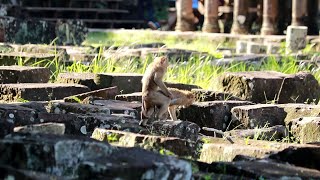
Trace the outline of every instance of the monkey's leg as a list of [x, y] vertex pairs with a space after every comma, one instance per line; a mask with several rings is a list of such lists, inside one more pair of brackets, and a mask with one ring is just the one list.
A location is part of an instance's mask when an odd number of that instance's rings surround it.
[[173, 121], [177, 120], [176, 113], [176, 106], [169, 106], [169, 108], [168, 108], [171, 119], [171, 120], [175, 120]]

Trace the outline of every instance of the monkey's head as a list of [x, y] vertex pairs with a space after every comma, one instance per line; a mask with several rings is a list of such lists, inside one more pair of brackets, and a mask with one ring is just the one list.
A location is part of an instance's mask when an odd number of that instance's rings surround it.
[[154, 59], [154, 63], [160, 67], [165, 67], [166, 69], [169, 65], [168, 58], [165, 56], [159, 56], [161, 57], [157, 57]]
[[196, 97], [194, 93], [192, 92], [188, 92], [186, 95], [187, 99], [186, 100], [186, 105], [185, 103], [184, 107], [187, 107], [193, 104], [193, 101], [194, 103], [196, 101]]

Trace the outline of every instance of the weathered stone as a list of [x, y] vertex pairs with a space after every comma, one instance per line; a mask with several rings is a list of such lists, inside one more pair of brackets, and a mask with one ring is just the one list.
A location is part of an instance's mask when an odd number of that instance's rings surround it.
[[65, 136], [45, 135], [13, 134], [0, 141], [0, 151], [2, 155], [0, 158], [0, 164], [7, 164], [15, 168], [19, 168], [27, 170], [38, 170], [36, 171], [62, 176], [68, 176], [72, 178], [80, 177], [86, 179], [90, 179], [94, 177], [108, 178], [139, 179], [147, 178], [154, 179], [165, 176], [175, 178], [190, 179], [192, 173], [190, 164], [184, 161], [168, 156], [164, 156], [136, 148], [114, 148], [105, 142], [101, 142], [87, 138]]
[[249, 105], [239, 106], [232, 108], [231, 112], [233, 116], [232, 123], [236, 125], [242, 125], [239, 127], [252, 129], [255, 128], [259, 128], [268, 126], [283, 125], [285, 124], [284, 120], [287, 114], [284, 110], [285, 109], [278, 107], [280, 106], [269, 104], [259, 104], [255, 105]]
[[57, 179], [66, 180], [69, 178], [64, 178], [60, 176], [55, 176], [48, 174], [38, 172], [34, 171], [21, 170], [13, 168], [9, 166], [5, 165], [1, 164], [3, 165], [0, 165], [0, 178], [3, 179], [15, 179], [34, 180], [38, 180], [53, 179]]
[[285, 120], [284, 120], [286, 125], [290, 127], [293, 123], [291, 122], [295, 119], [306, 117], [315, 117], [319, 116], [320, 112], [320, 105], [301, 104], [279, 104], [278, 106], [282, 108], [283, 108], [287, 115], [286, 116]]
[[239, 56], [227, 58], [223, 58], [212, 61], [211, 62], [212, 65], [217, 66], [228, 66], [233, 65], [238, 63], [242, 63], [247, 64], [259, 66], [266, 60], [267, 56], [265, 55], [260, 55], [256, 54], [254, 55], [249, 55]]
[[238, 138], [249, 138], [253, 139], [270, 140], [268, 141], [277, 140], [281, 140], [289, 136], [289, 133], [286, 127], [281, 125], [278, 125], [267, 128], [259, 128], [251, 129], [235, 130], [227, 131], [226, 130], [225, 135]]
[[181, 0], [177, 0], [176, 2], [177, 20], [175, 30], [178, 31], [191, 31], [195, 30], [194, 24], [197, 22], [196, 16], [195, 18], [192, 7], [192, 0], [183, 1]]
[[266, 46], [262, 44], [253, 42], [248, 42], [247, 45], [247, 52], [245, 53], [250, 54], [262, 54], [266, 53]]
[[59, 57], [55, 54], [45, 53], [34, 53], [16, 52], [11, 52], [7, 53], [0, 53], [0, 65], [10, 66], [18, 64], [19, 62], [23, 62], [24, 65], [29, 65], [31, 66], [36, 63], [44, 66], [45, 65], [50, 62], [54, 61], [54, 60]]
[[52, 103], [50, 110], [51, 113], [62, 114], [70, 113], [83, 114], [89, 114], [96, 113], [104, 115], [106, 115], [106, 116], [111, 114], [111, 112], [110, 108], [103, 106], [99, 106], [88, 104], [71, 103], [67, 103]]
[[217, 0], [212, 0], [210, 1], [205, 1], [204, 4], [205, 4], [204, 21], [202, 31], [205, 32], [212, 33], [216, 33], [220, 32], [219, 24], [218, 22], [219, 10], [218, 12], [219, 6], [219, 1]]
[[94, 73], [76, 73], [70, 72], [72, 73], [61, 73], [59, 74], [57, 79], [57, 83], [63, 83], [80, 84], [86, 86], [92, 90], [94, 90], [98, 89], [98, 88], [94, 81], [95, 75]]
[[281, 151], [289, 147], [317, 147], [314, 145], [305, 145], [307, 144], [302, 145], [294, 143], [284, 143], [273, 141], [254, 140], [250, 139], [242, 138], [231, 138], [235, 143], [231, 143], [225, 139], [219, 138], [209, 137], [205, 137], [201, 140], [205, 143], [202, 145], [201, 154], [199, 160], [203, 162], [211, 163], [217, 161], [227, 161], [229, 162], [234, 160], [236, 156], [242, 155], [243, 156], [247, 156], [257, 158], [264, 158], [270, 154]]
[[263, 21], [261, 29], [261, 34], [264, 35], [272, 35], [277, 33], [277, 25], [278, 7], [278, 1], [276, 0], [264, 0], [263, 3]]
[[110, 109], [110, 113], [113, 114], [124, 114], [132, 117], [135, 119], [140, 119], [140, 115], [141, 109], [142, 104], [139, 102], [132, 102], [134, 103], [124, 101], [114, 100], [96, 100], [91, 104], [104, 107]]
[[127, 47], [132, 49], [147, 48], [161, 48], [166, 46], [167, 45], [161, 42], [157, 42], [155, 43], [151, 43], [135, 44]]
[[286, 43], [286, 53], [296, 53], [300, 50], [304, 49], [306, 46], [306, 39], [307, 35], [308, 27], [304, 26], [288, 26], [287, 30]]
[[118, 100], [132, 102], [142, 102], [142, 93], [140, 92], [135, 92], [137, 93], [123, 94], [116, 95], [115, 99]]
[[246, 53], [247, 51], [247, 46], [248, 42], [246, 41], [237, 41], [236, 44], [236, 52], [237, 54]]
[[138, 147], [160, 153], [168, 154], [173, 153], [179, 157], [184, 156], [184, 157], [189, 156], [196, 158], [198, 151], [197, 153], [196, 142], [189, 142], [185, 140], [174, 137], [170, 137], [156, 136], [136, 134], [127, 132], [101, 129], [96, 128], [91, 137], [94, 139], [101, 141], [106, 141], [114, 145], [124, 147]]
[[175, 83], [169, 82], [165, 82], [166, 86], [171, 88], [175, 88], [184, 90], [188, 90], [191, 91], [193, 89], [200, 89], [202, 88], [196, 85], [189, 84]]
[[14, 127], [20, 125], [27, 125], [32, 123], [36, 121], [36, 114], [35, 110], [28, 108], [22, 107], [17, 105], [7, 104], [0, 104], [0, 127], [1, 125], [0, 132], [0, 137], [2, 137], [12, 132], [13, 132]]
[[126, 93], [140, 92], [142, 87], [141, 80], [143, 75], [142, 74], [124, 73], [106, 73], [102, 74], [97, 74], [95, 78], [95, 82], [98, 86], [100, 88], [104, 88], [108, 87], [117, 86], [120, 92], [125, 94]]
[[[231, 125], [229, 128], [229, 126], [231, 119], [231, 110], [232, 108], [237, 106], [253, 104], [253, 103], [246, 101], [211, 101], [207, 102], [197, 102], [193, 103], [190, 107], [181, 109], [180, 112], [179, 119], [188, 121], [193, 122], [200, 126], [201, 128], [204, 127], [210, 127], [221, 130], [226, 130], [232, 128]], [[204, 132], [205, 134], [210, 135], [210, 133]]]
[[109, 87], [111, 88], [106, 88], [93, 91], [92, 91], [85, 93], [79, 94], [69, 97], [64, 98], [64, 101], [67, 102], [77, 102], [81, 101], [83, 104], [85, 100], [91, 97], [94, 98], [111, 99], [115, 99], [115, 97], [118, 93], [118, 88], [116, 87]]
[[65, 131], [65, 125], [60, 123], [42, 123], [44, 124], [39, 124], [24, 126], [15, 127], [14, 130], [14, 132], [29, 133], [37, 133], [48, 134], [52, 134], [63, 135]]
[[250, 178], [258, 179], [256, 178], [275, 179], [308, 179], [319, 178], [320, 174], [320, 171], [315, 170], [296, 166], [289, 165], [287, 164], [264, 160], [258, 160], [254, 161], [240, 161], [228, 163], [224, 163], [220, 164], [216, 168], [226, 167], [224, 168], [228, 169], [232, 172], [228, 171], [228, 174], [240, 174]]
[[233, 22], [232, 26], [231, 33], [236, 34], [247, 34], [248, 32], [248, 21], [247, 17], [248, 13], [248, 8], [249, 2], [245, 0], [235, 0], [234, 3], [233, 18]]
[[320, 163], [319, 165], [320, 157], [320, 146], [291, 146], [279, 152], [276, 152], [268, 156], [268, 158], [279, 161], [285, 162], [293, 165], [307, 168], [316, 169], [320, 171]]
[[0, 97], [0, 101], [19, 101], [20, 99], [24, 100], [33, 101], [46, 101], [51, 100], [62, 99], [66, 97], [87, 92], [90, 90], [86, 86], [73, 84], [67, 84], [45, 83], [22, 83], [20, 84], [0, 84], [0, 93], [3, 95]]
[[254, 71], [250, 72], [245, 72], [225, 73], [219, 77], [219, 88], [222, 88], [224, 92], [230, 93], [234, 95], [243, 99], [257, 103], [265, 103], [270, 101], [274, 101], [278, 103], [292, 103], [317, 102], [319, 99], [319, 85], [317, 81], [313, 75], [309, 73], [303, 72], [298, 73], [293, 75], [287, 75], [282, 73], [270, 71]]
[[50, 75], [50, 71], [48, 68], [38, 67], [15, 66], [0, 66], [0, 84], [20, 83], [46, 83], [49, 81]]
[[196, 94], [196, 98], [197, 100], [202, 102], [205, 101], [213, 101], [232, 100], [241, 101], [241, 99], [228, 93], [212, 91], [208, 90], [200, 89], [192, 89], [191, 91], [195, 93]]
[[301, 118], [293, 120], [292, 121], [291, 131], [294, 136], [298, 142], [299, 141], [301, 143], [311, 143], [320, 142], [320, 117], [305, 117]]
[[47, 108], [48, 102], [41, 102], [29, 101], [31, 102], [16, 103], [16, 105], [17, 105], [28, 108], [35, 110], [37, 112], [44, 112], [46, 113], [47, 111], [46, 106]]
[[281, 47], [281, 45], [280, 44], [272, 43], [268, 43], [267, 46], [267, 52], [265, 53], [270, 54], [276, 54], [280, 53]]
[[163, 121], [156, 121], [151, 124], [151, 128], [150, 132], [152, 132], [154, 134], [162, 136], [177, 137], [181, 139], [185, 139], [191, 141], [197, 141], [198, 137], [198, 134], [200, 130], [200, 127], [196, 124], [191, 122], [185, 121], [168, 121], [170, 120], [165, 121], [161, 120]]

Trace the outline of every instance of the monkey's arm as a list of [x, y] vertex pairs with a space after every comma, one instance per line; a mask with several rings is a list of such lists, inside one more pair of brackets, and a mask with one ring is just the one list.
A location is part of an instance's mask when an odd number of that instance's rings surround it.
[[172, 95], [169, 91], [166, 86], [163, 82], [162, 80], [163, 76], [163, 73], [157, 73], [159, 72], [155, 73], [154, 77], [154, 81], [162, 91], [165, 95], [171, 98], [172, 96]]

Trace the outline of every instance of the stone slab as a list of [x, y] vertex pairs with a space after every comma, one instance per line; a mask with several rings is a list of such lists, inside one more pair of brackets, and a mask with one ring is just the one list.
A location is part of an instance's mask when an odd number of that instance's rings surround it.
[[118, 100], [132, 102], [142, 102], [142, 92], [136, 92], [134, 93], [126, 94], [122, 94], [116, 95], [115, 99]]
[[[181, 109], [178, 118], [182, 120], [186, 120], [195, 123], [201, 127], [209, 127], [214, 128], [219, 130], [223, 130], [232, 129], [232, 126], [228, 127], [230, 123], [231, 119], [231, 110], [232, 108], [237, 106], [253, 104], [253, 103], [246, 101], [210, 101], [206, 102], [196, 102], [194, 103], [190, 106], [186, 108]], [[208, 135], [213, 134], [206, 132], [202, 132]]]
[[191, 91], [195, 93], [196, 94], [196, 98], [197, 100], [202, 102], [207, 101], [214, 101], [231, 100], [242, 101], [242, 99], [238, 97], [231, 95], [233, 94], [227, 93], [214, 91], [201, 89], [192, 89]]
[[55, 100], [74, 95], [84, 93], [89, 91], [88, 87], [82, 85], [70, 84], [47, 83], [22, 83], [20, 84], [0, 84], [0, 93], [2, 94], [0, 98], [0, 101], [5, 101], [9, 102], [22, 100], [35, 101], [44, 101]]
[[86, 99], [90, 98], [111, 99], [115, 99], [116, 95], [119, 94], [118, 89], [117, 87], [111, 87], [109, 88], [105, 88], [97, 90], [84, 93], [75, 95], [70, 97], [65, 97], [64, 100], [66, 102], [77, 102], [82, 101], [80, 102], [85, 103]]
[[95, 77], [95, 82], [99, 88], [104, 88], [108, 87], [117, 86], [119, 90], [119, 92], [125, 94], [127, 93], [140, 92], [142, 87], [142, 83], [141, 82], [143, 74], [129, 73], [100, 73], [102, 74], [97, 74]]
[[292, 122], [291, 131], [296, 140], [297, 141], [298, 141], [301, 143], [316, 143], [320, 142], [320, 117], [302, 117], [304, 118], [300, 118], [292, 120]]
[[[145, 177], [152, 179], [158, 179], [155, 177], [161, 177], [165, 174], [169, 177], [186, 179], [190, 179], [192, 174], [191, 165], [187, 162], [171, 156], [165, 156], [138, 148], [127, 148], [113, 147], [105, 142], [101, 142], [88, 138], [72, 136], [64, 136], [37, 134], [13, 134], [0, 141], [0, 150], [4, 156], [0, 156], [0, 163], [9, 165], [15, 168], [29, 170], [35, 170], [53, 175], [72, 178], [80, 177], [86, 179], [91, 179], [99, 177], [103, 178], [140, 179], [145, 179]], [[154, 173], [147, 174], [150, 170]]]
[[41, 67], [37, 67], [17, 66], [0, 66], [0, 84], [20, 83], [47, 83], [49, 80], [51, 74], [49, 69], [47, 68]]
[[291, 75], [287, 75], [282, 73], [271, 71], [251, 71], [249, 72], [229, 72], [225, 73], [218, 78], [218, 87], [224, 92], [230, 93], [245, 100], [251, 101], [257, 103], [266, 103], [270, 102], [283, 103], [294, 103], [317, 102], [319, 99], [319, 83], [312, 74], [304, 72], [300, 72], [296, 74]]
[[232, 108], [231, 112], [233, 116], [232, 123], [239, 125], [239, 128], [249, 129], [267, 127], [278, 125], [285, 125], [285, 124], [284, 120], [287, 114], [284, 110], [284, 109], [276, 105], [268, 104], [259, 104], [255, 105], [251, 105], [239, 106]]
[[151, 151], [158, 152], [165, 154], [172, 153], [181, 157], [185, 157], [190, 156], [196, 159], [197, 155], [196, 143], [192, 142], [189, 142], [185, 140], [174, 137], [154, 136], [150, 135], [146, 135], [138, 134], [127, 132], [101, 129], [97, 128], [93, 133], [91, 137], [97, 140], [102, 141], [106, 141], [113, 145], [124, 147], [140, 147]]
[[92, 90], [94, 90], [98, 89], [98, 88], [94, 81], [95, 75], [94, 73], [79, 73], [69, 72], [67, 73], [60, 73], [57, 78], [57, 83], [65, 83], [78, 84], [86, 86]]
[[41, 123], [43, 124], [39, 124], [24, 126], [19, 126], [14, 128], [14, 132], [29, 133], [37, 133], [48, 134], [52, 134], [63, 135], [65, 132], [65, 125], [61, 123]]

